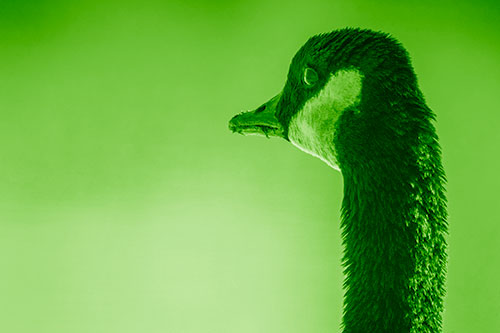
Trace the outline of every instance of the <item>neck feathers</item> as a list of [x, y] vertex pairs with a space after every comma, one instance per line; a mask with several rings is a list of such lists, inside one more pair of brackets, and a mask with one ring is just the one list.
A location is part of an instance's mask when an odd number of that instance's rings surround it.
[[[345, 249], [344, 258], [346, 291], [343, 324], [346, 332], [439, 332], [441, 327], [441, 312], [443, 308], [444, 285], [446, 260], [446, 200], [443, 187], [444, 173], [441, 165], [439, 148], [433, 127], [428, 123], [420, 127], [413, 146], [406, 149], [388, 146], [386, 154], [376, 154], [362, 166], [341, 168], [344, 178], [344, 199], [342, 209], [342, 224]], [[390, 151], [399, 153], [390, 158]]]

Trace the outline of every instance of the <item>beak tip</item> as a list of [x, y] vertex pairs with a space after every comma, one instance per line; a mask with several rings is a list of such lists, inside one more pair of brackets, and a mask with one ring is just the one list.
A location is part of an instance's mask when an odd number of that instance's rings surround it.
[[244, 135], [258, 135], [267, 137], [268, 139], [272, 136], [282, 136], [282, 127], [275, 115], [276, 107], [282, 93], [280, 93], [256, 109], [251, 111], [244, 111], [234, 116], [229, 120], [228, 127], [230, 131]]

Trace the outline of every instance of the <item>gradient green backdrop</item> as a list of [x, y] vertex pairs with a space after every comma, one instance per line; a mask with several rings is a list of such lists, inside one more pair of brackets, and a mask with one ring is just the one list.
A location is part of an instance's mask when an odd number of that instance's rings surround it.
[[449, 215], [449, 262], [444, 332], [500, 332], [500, 226], [499, 222], [500, 120], [500, 43], [499, 4], [482, 1], [332, 1], [310, 0], [292, 4], [282, 1], [89, 1], [0, 0], [0, 331], [5, 333], [114, 332], [222, 333], [339, 332], [343, 299], [339, 220], [343, 186], [341, 174], [282, 140], [232, 135], [226, 124], [235, 113], [258, 106], [282, 89], [292, 56], [310, 35], [347, 26], [364, 27], [390, 32], [408, 48], [424, 94], [438, 118], [437, 126], [448, 180]]

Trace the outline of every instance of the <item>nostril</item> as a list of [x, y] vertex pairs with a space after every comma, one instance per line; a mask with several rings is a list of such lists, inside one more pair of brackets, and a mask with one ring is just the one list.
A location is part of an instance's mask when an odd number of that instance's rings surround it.
[[261, 105], [257, 110], [256, 108], [255, 113], [259, 113], [265, 110], [266, 109], [266, 105], [264, 104], [265, 105]]

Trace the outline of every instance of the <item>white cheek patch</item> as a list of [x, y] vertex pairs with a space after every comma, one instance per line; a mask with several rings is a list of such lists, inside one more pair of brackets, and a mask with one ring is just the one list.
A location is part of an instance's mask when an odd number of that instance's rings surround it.
[[318, 95], [308, 100], [300, 111], [292, 117], [289, 125], [288, 136], [291, 142], [300, 149], [307, 153], [319, 158], [335, 169], [339, 170], [336, 160], [334, 146], [333, 142], [335, 133], [335, 123], [342, 112], [347, 108], [358, 105], [361, 99], [362, 75], [357, 69], [351, 68], [352, 69], [340, 70], [333, 74]]

